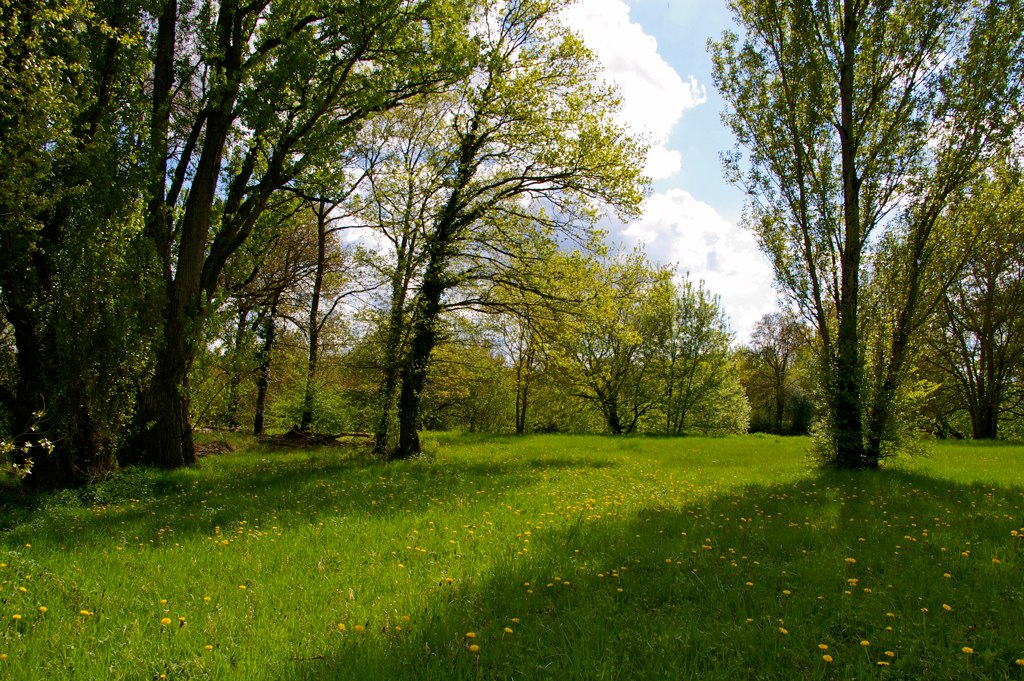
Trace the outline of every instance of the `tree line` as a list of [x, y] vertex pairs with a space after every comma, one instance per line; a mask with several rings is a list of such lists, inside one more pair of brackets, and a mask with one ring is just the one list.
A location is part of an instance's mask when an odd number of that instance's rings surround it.
[[385, 459], [416, 455], [420, 427], [680, 433], [763, 430], [805, 432], [815, 417], [824, 458], [844, 467], [871, 467], [927, 419], [944, 435], [997, 436], [999, 419], [1020, 413], [1020, 95], [1023, 31], [1016, 1], [893, 4], [874, 0], [810, 3], [730, 2], [744, 34], [728, 34], [710, 46], [739, 151], [726, 160], [727, 173], [751, 197], [746, 220], [775, 265], [777, 280], [795, 316], [763, 319], [748, 351], [736, 351], [715, 295], [638, 254], [606, 252], [601, 217], [634, 218], [643, 201], [645, 146], [616, 123], [618, 97], [577, 35], [558, 20], [561, 0], [277, 0], [159, 3], [30, 0], [1, 7], [0, 142], [7, 167], [0, 179], [0, 417], [11, 464], [37, 486], [75, 485], [131, 463], [174, 468], [196, 462], [193, 425], [368, 431]]

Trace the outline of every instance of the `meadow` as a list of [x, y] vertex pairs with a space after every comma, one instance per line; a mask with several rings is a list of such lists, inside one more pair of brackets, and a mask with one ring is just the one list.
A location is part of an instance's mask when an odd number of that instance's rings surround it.
[[981, 679], [1024, 678], [1024, 446], [933, 443], [926, 457], [891, 461], [881, 472], [822, 472], [807, 457], [810, 440], [754, 436], [717, 439], [615, 438], [553, 435], [521, 438], [436, 434], [425, 438], [426, 457], [394, 464], [378, 463], [357, 446], [301, 450], [275, 449], [237, 437], [237, 451], [205, 457], [198, 467], [174, 472], [132, 469], [84, 490], [0, 502], [0, 679]]

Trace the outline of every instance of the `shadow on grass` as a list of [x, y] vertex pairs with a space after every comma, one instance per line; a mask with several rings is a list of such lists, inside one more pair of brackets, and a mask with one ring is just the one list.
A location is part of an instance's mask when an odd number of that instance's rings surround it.
[[[115, 534], [128, 539], [128, 543], [187, 539], [244, 521], [251, 526], [269, 525], [282, 516], [296, 515], [320, 519], [356, 513], [363, 517], [381, 517], [404, 513], [419, 514], [446, 502], [468, 499], [493, 485], [496, 477], [507, 490], [534, 485], [540, 475], [552, 475], [571, 470], [611, 468], [616, 464], [607, 461], [565, 456], [479, 461], [440, 461], [431, 456], [388, 464], [369, 456], [368, 450], [325, 448], [302, 450], [259, 447], [235, 455], [204, 458], [199, 467], [170, 471], [142, 468], [125, 469], [107, 481], [87, 488], [20, 498], [0, 507], [0, 537], [13, 545], [50, 540], [69, 548]], [[165, 532], [173, 527], [173, 537]]]
[[[1024, 523], [1024, 488], [958, 484], [918, 474], [894, 470], [853, 474], [824, 472], [792, 485], [752, 486], [663, 507], [652, 505], [615, 519], [580, 516], [557, 529], [535, 532], [528, 557], [511, 557], [469, 588], [439, 583], [428, 611], [413, 614], [412, 622], [399, 634], [382, 622], [370, 622], [364, 635], [341, 637], [336, 647], [318, 659], [283, 663], [271, 676], [279, 678], [583, 679], [974, 678], [1017, 678], [1016, 660], [1024, 656], [1017, 628], [1024, 609], [1020, 540], [1010, 534]], [[819, 645], [827, 645], [834, 662], [824, 662]]]

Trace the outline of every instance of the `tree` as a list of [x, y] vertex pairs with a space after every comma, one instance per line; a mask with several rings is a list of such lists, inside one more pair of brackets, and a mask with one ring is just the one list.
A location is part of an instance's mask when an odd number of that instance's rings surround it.
[[[1012, 132], [1018, 119], [1023, 43], [1019, 0], [914, 2], [897, 4], [886, 0], [820, 0], [812, 3], [732, 0], [729, 5], [745, 32], [743, 39], [730, 32], [711, 44], [715, 80], [729, 106], [725, 120], [748, 155], [733, 154], [726, 159], [727, 173], [749, 196], [747, 222], [773, 262], [778, 283], [817, 330], [830, 441], [825, 444], [825, 459], [841, 468], [877, 467], [894, 415], [895, 398], [907, 370], [913, 346], [941, 287], [928, 284], [942, 273], [935, 266], [940, 243], [936, 227], [951, 198], [978, 174], [989, 154]], [[886, 341], [880, 344], [873, 395], [865, 392], [865, 329], [860, 315], [862, 283], [868, 270], [875, 281], [899, 287], [875, 300], [886, 303]], [[874, 258], [876, 245], [902, 243], [901, 258]], [[903, 269], [899, 276], [887, 276], [882, 270], [893, 263]]]
[[1024, 399], [1024, 296], [1024, 185], [1020, 166], [1004, 161], [975, 183], [970, 194], [956, 207], [950, 219], [976, 224], [980, 239], [963, 274], [946, 291], [933, 320], [925, 363], [935, 370], [956, 407], [967, 411], [974, 439], [998, 438], [1000, 415], [1018, 410]]
[[272, 195], [310, 170], [342, 158], [365, 119], [396, 106], [417, 94], [437, 89], [459, 74], [468, 53], [465, 39], [465, 13], [457, 0], [373, 0], [369, 2], [226, 1], [194, 14], [173, 0], [161, 4], [154, 44], [152, 99], [149, 120], [149, 170], [151, 183], [145, 239], [160, 266], [164, 292], [155, 304], [163, 311], [154, 331], [155, 371], [138, 402], [135, 434], [130, 453], [137, 461], [170, 468], [194, 462], [186, 379], [198, 337], [227, 259], [246, 241]]
[[[239, 249], [227, 264], [222, 276], [220, 297], [226, 299], [219, 306], [222, 327], [216, 327], [217, 316], [212, 314], [206, 325], [207, 333], [206, 352], [199, 355], [199, 366], [190, 367], [190, 383], [193, 397], [202, 394], [205, 383], [227, 388], [224, 422], [232, 430], [240, 425], [239, 409], [245, 378], [253, 379], [253, 431], [257, 436], [263, 433], [271, 371], [271, 357], [278, 338], [277, 326], [289, 320], [298, 325], [304, 307], [308, 312], [308, 303], [303, 299], [302, 292], [308, 281], [314, 278], [318, 265], [316, 221], [304, 203], [290, 194], [281, 194], [275, 198], [254, 227], [253, 234]], [[216, 402], [216, 395], [205, 395], [207, 403]], [[218, 370], [207, 366], [212, 362], [223, 366]]]
[[[83, 0], [29, 0], [0, 6], [0, 88], [4, 102], [0, 116], [0, 150], [6, 162], [0, 180], [0, 310], [15, 342], [13, 373], [0, 389], [0, 406], [7, 412], [19, 454], [35, 460], [28, 483], [43, 486], [77, 484], [108, 473], [113, 467], [135, 388], [146, 376], [145, 342], [139, 322], [147, 317], [133, 297], [146, 286], [132, 242], [141, 225], [141, 207], [137, 199], [144, 177], [132, 162], [140, 129], [141, 91], [133, 87], [147, 57], [139, 8], [135, 3], [99, 4]], [[54, 450], [39, 445], [41, 441], [53, 442]]]
[[[701, 282], [696, 286], [688, 280], [679, 283], [665, 279], [661, 282], [662, 294], [651, 297], [658, 305], [651, 313], [657, 320], [649, 335], [654, 338], [656, 358], [654, 373], [660, 383], [660, 407], [665, 417], [665, 434], [682, 435], [693, 425], [697, 412], [701, 412], [702, 430], [722, 430], [746, 432], [749, 409], [738, 385], [737, 367], [730, 347], [731, 333], [717, 297], [706, 290]], [[721, 419], [710, 418], [717, 412]]]
[[442, 298], [457, 283], [450, 269], [470, 235], [483, 229], [501, 234], [531, 226], [568, 231], [594, 223], [601, 206], [608, 205], [627, 215], [641, 200], [640, 165], [643, 150], [611, 120], [617, 101], [612, 90], [598, 80], [593, 60], [578, 38], [556, 22], [561, 2], [521, 1], [488, 3], [475, 25], [482, 55], [474, 72], [463, 82], [445, 120], [451, 121], [443, 155], [436, 160], [444, 181], [444, 201], [432, 216], [424, 245], [425, 260], [411, 319], [409, 346], [401, 362], [401, 387], [398, 400], [399, 443], [392, 456], [402, 458], [418, 454], [419, 401], [424, 388], [431, 353], [438, 340], [438, 319], [444, 307]]
[[641, 254], [633, 253], [603, 264], [589, 260], [563, 260], [558, 268], [567, 274], [566, 290], [559, 292], [560, 299], [577, 299], [570, 311], [554, 317], [544, 330], [550, 367], [564, 383], [571, 386], [577, 397], [596, 406], [602, 416], [608, 432], [615, 435], [634, 432], [640, 421], [658, 402], [648, 371], [655, 361], [655, 346], [645, 340], [653, 336], [647, 322], [651, 321], [647, 301], [656, 297], [660, 284], [666, 282], [671, 274], [666, 270], [656, 270]]
[[799, 376], [797, 365], [801, 351], [808, 343], [805, 328], [791, 312], [776, 312], [764, 315], [755, 325], [751, 335], [750, 345], [746, 353], [751, 378], [748, 382], [748, 392], [757, 393], [769, 405], [770, 423], [770, 432], [781, 434], [787, 431], [784, 424], [787, 408], [794, 396]]

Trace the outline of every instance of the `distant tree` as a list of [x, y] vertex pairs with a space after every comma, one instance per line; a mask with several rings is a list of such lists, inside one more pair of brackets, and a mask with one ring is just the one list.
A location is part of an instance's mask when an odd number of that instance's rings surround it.
[[751, 335], [750, 344], [745, 353], [748, 370], [748, 392], [757, 395], [767, 404], [770, 417], [769, 432], [780, 434], [787, 431], [784, 423], [787, 410], [798, 393], [798, 382], [801, 377], [798, 364], [800, 353], [808, 344], [807, 331], [793, 313], [783, 312], [765, 314], [755, 325]]
[[[660, 293], [652, 296], [652, 325], [648, 337], [653, 340], [653, 357], [650, 380], [660, 387], [659, 406], [664, 416], [665, 433], [679, 435], [694, 427], [698, 412], [702, 413], [700, 430], [746, 432], [749, 409], [738, 382], [737, 366], [730, 348], [731, 334], [718, 298], [706, 290], [702, 282], [695, 285], [688, 280], [678, 283], [667, 278], [659, 283]], [[719, 416], [710, 418], [716, 411]]]
[[1004, 161], [974, 184], [971, 192], [956, 208], [950, 219], [970, 224], [980, 237], [964, 273], [946, 291], [934, 316], [924, 363], [933, 369], [954, 407], [966, 411], [970, 418], [971, 434], [976, 439], [998, 438], [1000, 417], [1004, 414], [1018, 412], [1024, 404], [1024, 182], [1019, 164]]
[[602, 264], [593, 260], [562, 260], [562, 272], [573, 272], [564, 282], [570, 290], [558, 293], [564, 300], [574, 296], [578, 302], [568, 311], [551, 319], [542, 329], [548, 349], [549, 369], [579, 398], [594, 405], [602, 415], [607, 431], [615, 435], [635, 432], [641, 419], [658, 403], [648, 371], [655, 360], [645, 341], [646, 302], [654, 291], [659, 278], [667, 279], [669, 272], [656, 270], [641, 254], [633, 253]]

